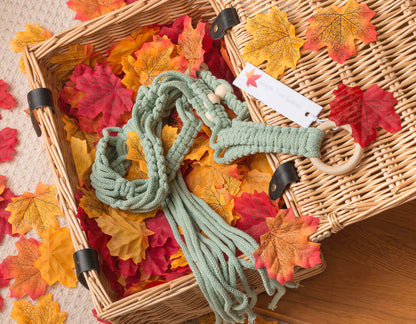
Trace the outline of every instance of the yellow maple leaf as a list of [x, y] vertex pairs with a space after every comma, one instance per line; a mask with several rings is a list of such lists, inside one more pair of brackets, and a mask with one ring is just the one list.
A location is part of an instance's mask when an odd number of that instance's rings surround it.
[[268, 173], [272, 175], [274, 173], [269, 163], [265, 154], [259, 153], [258, 154], [254, 154], [248, 157], [247, 159], [247, 163], [250, 169], [255, 169], [259, 171], [264, 173]]
[[148, 240], [148, 236], [154, 234], [153, 232], [147, 229], [144, 222], [134, 221], [128, 218], [122, 213], [117, 210], [111, 208], [109, 214], [110, 215], [102, 215], [96, 218], [97, 223], [98, 225], [104, 233], [113, 236], [107, 245], [111, 255], [116, 256], [123, 260], [132, 259], [136, 264], [142, 261], [145, 257], [145, 251], [149, 245]]
[[295, 27], [287, 21], [287, 16], [285, 12], [282, 13], [277, 7], [272, 7], [271, 11], [266, 14], [258, 14], [253, 18], [247, 20], [246, 28], [254, 37], [254, 39], [246, 43], [243, 52], [243, 58], [252, 64], [258, 66], [267, 60], [267, 66], [265, 72], [276, 78], [285, 71], [286, 67], [296, 68], [296, 64], [300, 56], [300, 48], [304, 45], [305, 41], [295, 36]]
[[241, 188], [242, 181], [239, 180], [229, 175], [225, 174], [223, 175], [224, 181], [224, 188], [229, 194], [233, 196], [237, 196], [237, 195], [240, 190], [240, 186]]
[[12, 198], [12, 202], [6, 208], [11, 214], [8, 220], [11, 225], [12, 223], [12, 232], [24, 235], [29, 229], [33, 227], [38, 235], [40, 235], [46, 231], [50, 226], [57, 228], [59, 225], [55, 217], [62, 214], [57, 201], [55, 187], [54, 185], [45, 185], [39, 182], [34, 193], [25, 192], [20, 197]]
[[162, 135], [161, 133], [162, 141], [162, 145], [164, 150], [164, 154], [166, 155], [171, 147], [172, 147], [178, 135], [177, 132], [177, 128], [169, 126], [170, 125], [165, 125], [162, 129]]
[[49, 285], [53, 285], [55, 282], [59, 282], [64, 285], [70, 288], [76, 286], [77, 279], [73, 270], [75, 266], [73, 258], [74, 249], [69, 230], [68, 228], [59, 228], [57, 229], [50, 227], [47, 231], [42, 234], [42, 243], [39, 249], [41, 254], [37, 261], [35, 261], [34, 266], [39, 269], [42, 279], [46, 281]]
[[59, 55], [54, 56], [49, 60], [51, 64], [59, 64], [59, 67], [55, 71], [56, 80], [60, 81], [68, 78], [68, 77], [75, 68], [77, 64], [88, 64], [91, 57], [93, 53], [93, 45], [81, 45], [77, 44], [75, 45], [69, 46], [68, 51], [65, 52]]
[[202, 199], [217, 213], [230, 225], [234, 222], [234, 216], [232, 212], [234, 205], [234, 200], [231, 200], [229, 194], [225, 192], [218, 191], [214, 186], [208, 187], [202, 187], [198, 185], [194, 189], [193, 193], [197, 196]]
[[126, 179], [130, 181], [134, 180], [147, 179], [148, 179], [148, 171], [146, 165], [146, 163], [142, 164], [143, 161], [132, 161], [132, 162], [126, 175], [125, 176]]
[[110, 53], [107, 59], [108, 62], [111, 62], [111, 67], [114, 74], [120, 74], [122, 71], [122, 58], [130, 56], [135, 51], [141, 47], [144, 43], [152, 41], [153, 36], [160, 32], [160, 27], [144, 27], [137, 31], [132, 35], [125, 38], [119, 42], [112, 48]]
[[51, 31], [42, 29], [39, 24], [33, 25], [35, 24], [26, 24], [26, 30], [21, 32], [17, 32], [16, 37], [12, 40], [10, 42], [12, 46], [13, 51], [22, 53], [24, 51], [24, 47], [28, 45], [40, 42], [52, 37]]
[[190, 148], [188, 153], [185, 155], [184, 160], [192, 160], [199, 161], [205, 154], [208, 150], [209, 142], [209, 138], [208, 138], [204, 136], [198, 136], [194, 141]]
[[86, 139], [85, 140], [74, 137], [72, 137], [70, 141], [71, 149], [73, 157], [80, 186], [84, 186], [89, 187], [90, 185], [90, 177], [92, 165], [95, 159], [95, 155], [96, 151], [95, 148], [89, 151]]
[[71, 118], [66, 115], [63, 115], [62, 120], [64, 124], [64, 128], [66, 132], [66, 139], [69, 143], [70, 142], [72, 137], [74, 137], [82, 140], [86, 140], [89, 152], [90, 151], [94, 149], [95, 149], [95, 147], [94, 143], [96, 143], [99, 139], [99, 135], [96, 133], [91, 133], [85, 132], [81, 130], [78, 124], [75, 120]]
[[10, 316], [19, 324], [64, 324], [67, 316], [66, 312], [61, 313], [60, 311], [59, 304], [53, 300], [52, 294], [48, 294], [40, 296], [40, 297], [36, 306], [32, 305], [29, 301], [23, 300], [15, 301], [13, 305], [12, 311]]
[[155, 37], [153, 42], [144, 43], [140, 50], [136, 51], [135, 54], [138, 60], [134, 60], [131, 56], [125, 57], [122, 60], [123, 71], [125, 72], [125, 76], [122, 81], [125, 86], [136, 91], [142, 85], [148, 85], [152, 83], [155, 77], [163, 72], [173, 70], [183, 72], [187, 69], [187, 60], [182, 56], [171, 56], [175, 46], [168, 38], [159, 38]]
[[126, 157], [128, 159], [132, 161], [135, 161], [140, 162], [141, 167], [146, 167], [146, 171], [147, 169], [146, 163], [145, 159], [145, 156], [143, 152], [143, 149], [140, 142], [140, 138], [138, 134], [137, 133], [133, 131], [129, 131], [128, 134], [128, 138], [126, 142], [126, 143], [128, 147], [128, 153]]
[[184, 267], [188, 265], [188, 263], [183, 253], [182, 249], [178, 249], [178, 251], [174, 254], [170, 256], [170, 260], [172, 260], [171, 265], [171, 267], [172, 269], [180, 267]]
[[238, 196], [240, 196], [244, 192], [251, 194], [253, 194], [255, 190], [259, 193], [264, 192], [268, 193], [270, 180], [271, 180], [271, 174], [261, 172], [255, 169], [254, 169], [252, 170], [251, 170], [246, 174], [242, 180], [242, 182]]

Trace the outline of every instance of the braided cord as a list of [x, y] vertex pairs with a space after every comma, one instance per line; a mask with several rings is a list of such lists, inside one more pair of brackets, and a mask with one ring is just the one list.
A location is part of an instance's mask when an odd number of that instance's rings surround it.
[[[257, 297], [255, 289], [250, 286], [244, 273], [243, 268], [255, 269], [253, 253], [258, 247], [257, 242], [247, 234], [236, 228], [230, 226], [202, 200], [189, 192], [178, 169], [204, 122], [211, 130], [210, 146], [215, 150], [214, 160], [221, 163], [229, 163], [240, 157], [260, 152], [277, 152], [308, 156], [319, 156], [319, 147], [324, 132], [312, 128], [300, 129], [280, 127], [248, 122], [249, 115], [246, 104], [239, 101], [232, 92], [232, 88], [226, 81], [217, 79], [208, 72], [201, 72], [200, 78], [195, 79], [178, 72], [169, 71], [161, 74], [154, 81], [152, 85], [140, 87], [132, 113], [132, 117], [123, 128], [111, 127], [103, 130], [103, 135], [96, 147], [96, 158], [92, 168], [91, 181], [98, 199], [114, 208], [127, 209], [137, 212], [148, 212], [161, 205], [177, 240], [200, 287], [217, 317], [217, 321], [223, 321], [227, 323], [242, 322], [246, 315], [251, 322], [255, 317], [253, 310]], [[128, 151], [126, 142], [129, 132], [134, 132], [139, 136], [148, 169], [148, 179], [129, 181], [123, 177], [132, 163], [126, 159]], [[184, 125], [166, 156], [162, 148], [161, 133], [166, 119], [175, 107]], [[275, 280], [268, 277], [266, 269], [257, 269], [268, 295], [275, 295], [271, 305], [272, 308], [285, 291], [285, 287]], [[228, 89], [221, 101], [235, 112], [237, 117], [231, 121], [219, 100], [209, 100], [216, 88], [222, 84]], [[236, 257], [238, 250], [247, 255], [249, 261]], [[183, 231], [183, 236], [179, 231], [179, 225]]]

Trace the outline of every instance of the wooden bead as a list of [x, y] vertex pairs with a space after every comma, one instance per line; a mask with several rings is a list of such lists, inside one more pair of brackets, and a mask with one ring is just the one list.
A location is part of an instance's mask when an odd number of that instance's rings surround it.
[[206, 118], [210, 121], [213, 122], [213, 118], [209, 111], [208, 110], [205, 114]]
[[218, 104], [220, 103], [220, 99], [216, 94], [212, 93], [211, 93], [207, 95], [208, 100], [213, 104]]
[[215, 90], [215, 94], [222, 100], [226, 99], [225, 98], [226, 93], [228, 92], [228, 88], [223, 84], [221, 84], [217, 86]]

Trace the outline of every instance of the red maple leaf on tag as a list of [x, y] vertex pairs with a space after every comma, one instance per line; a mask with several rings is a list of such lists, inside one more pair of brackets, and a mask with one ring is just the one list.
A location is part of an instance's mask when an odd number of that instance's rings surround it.
[[258, 75], [254, 74], [255, 70], [255, 69], [252, 70], [246, 73], [247, 81], [246, 83], [248, 88], [250, 85], [257, 88], [256, 80], [258, 80], [261, 76], [262, 75]]
[[336, 97], [330, 104], [331, 108], [331, 112], [328, 118], [333, 121], [339, 126], [341, 125], [350, 124], [352, 128], [352, 136], [363, 148], [371, 143], [376, 141], [377, 135], [377, 127], [379, 126], [392, 133], [393, 132], [401, 130], [401, 123], [400, 116], [394, 111], [394, 106], [397, 102], [392, 93], [384, 91], [377, 85], [373, 85], [364, 92], [358, 87], [348, 87], [342, 83], [333, 92]]
[[12, 157], [16, 151], [14, 147], [17, 143], [17, 139], [16, 135], [17, 131], [18, 130], [7, 127], [0, 131], [0, 162], [8, 161], [12, 160]]

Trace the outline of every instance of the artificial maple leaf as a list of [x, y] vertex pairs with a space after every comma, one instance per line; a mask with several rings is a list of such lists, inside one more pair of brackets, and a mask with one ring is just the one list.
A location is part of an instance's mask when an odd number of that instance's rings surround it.
[[260, 75], [256, 75], [255, 73], [255, 69], [250, 70], [252, 71], [247, 71], [246, 74], [247, 79], [246, 83], [247, 87], [252, 86], [257, 88], [257, 85], [256, 80], [257, 80], [262, 76]]
[[39, 249], [41, 255], [34, 264], [35, 267], [39, 269], [42, 277], [49, 285], [53, 285], [55, 282], [59, 282], [64, 285], [70, 288], [76, 286], [77, 279], [73, 270], [75, 266], [73, 258], [74, 249], [71, 238], [70, 233], [68, 228], [57, 228], [49, 227], [42, 235], [42, 243]]
[[2, 80], [0, 78], [0, 108], [5, 109], [10, 109], [15, 106], [15, 101], [12, 95], [7, 92], [7, 90], [8, 84]]
[[287, 21], [287, 16], [285, 12], [282, 13], [277, 7], [272, 7], [268, 14], [258, 14], [253, 18], [247, 20], [246, 28], [254, 37], [254, 39], [246, 43], [243, 54], [243, 58], [254, 65], [257, 66], [267, 60], [267, 66], [265, 72], [276, 78], [285, 71], [286, 67], [296, 68], [296, 64], [301, 55], [299, 50], [303, 45], [305, 41], [295, 36], [295, 27]]
[[164, 151], [165, 156], [173, 145], [178, 135], [177, 132], [177, 128], [169, 126], [170, 125], [165, 125], [162, 129], [161, 137], [162, 141], [162, 144]]
[[258, 249], [253, 253], [255, 260], [255, 265], [256, 269], [266, 267], [269, 277], [276, 279], [282, 284], [293, 279], [294, 266], [297, 265], [306, 268], [312, 267], [321, 262], [319, 249], [320, 243], [314, 243], [309, 241], [309, 236], [316, 232], [319, 221], [319, 219], [311, 216], [304, 216], [297, 218], [294, 215], [292, 209], [287, 210], [280, 210], [276, 217], [266, 219], [269, 232], [262, 235], [260, 239], [261, 243]]
[[223, 186], [226, 191], [232, 196], [237, 196], [240, 190], [240, 189], [242, 182], [234, 177], [230, 176], [231, 175], [224, 174], [223, 176], [224, 180], [224, 184]]
[[58, 81], [66, 79], [68, 77], [78, 64], [88, 64], [91, 57], [93, 53], [93, 45], [81, 45], [77, 44], [75, 45], [69, 46], [68, 51], [60, 55], [54, 56], [50, 59], [50, 64], [59, 64], [59, 68], [55, 70], [55, 74]]
[[128, 180], [130, 181], [137, 180], [141, 180], [148, 179], [148, 172], [147, 167], [145, 161], [132, 161], [127, 173], [124, 177]]
[[8, 221], [9, 218], [11, 214], [10, 212], [5, 210], [6, 207], [11, 203], [12, 199], [12, 198], [16, 196], [7, 188], [6, 187], [0, 196], [0, 243], [2, 239], [4, 234], [8, 234], [12, 236], [18, 236], [18, 234], [13, 234], [12, 231], [12, 226]]
[[30, 302], [25, 300], [15, 301], [13, 305], [12, 311], [10, 316], [19, 324], [64, 324], [66, 319], [67, 313], [61, 313], [60, 311], [59, 304], [53, 300], [52, 294], [40, 296], [40, 297], [36, 306], [32, 305]]
[[[140, 139], [139, 135], [135, 132], [133, 131], [129, 131], [128, 134], [128, 138], [126, 142], [126, 143], [128, 147], [128, 153], [126, 157], [126, 159], [139, 162], [144, 162], [144, 166], [145, 164], [145, 156], [143, 152], [143, 149], [140, 143]], [[139, 164], [142, 165], [142, 163]]]
[[177, 252], [179, 248], [179, 246], [175, 239], [171, 228], [162, 210], [160, 210], [155, 217], [146, 220], [146, 227], [155, 234], [148, 237], [149, 243], [149, 247], [146, 251], [146, 257], [140, 264], [144, 272], [149, 275], [164, 275], [170, 263], [169, 257]]
[[212, 209], [224, 219], [227, 223], [231, 225], [234, 221], [234, 216], [232, 212], [234, 205], [234, 200], [231, 200], [228, 193], [219, 192], [214, 186], [208, 187], [202, 187], [198, 185], [193, 190], [194, 194], [206, 202], [210, 207]]
[[171, 264], [171, 269], [186, 267], [188, 264], [188, 263], [181, 248], [176, 253], [170, 256]]
[[394, 106], [397, 102], [392, 93], [384, 91], [376, 85], [373, 85], [364, 92], [358, 87], [347, 87], [342, 82], [334, 92], [336, 97], [330, 104], [331, 108], [331, 112], [328, 118], [334, 121], [338, 126], [347, 124], [351, 125], [352, 131], [352, 136], [354, 140], [364, 147], [371, 143], [376, 141], [377, 135], [377, 127], [379, 126], [390, 132], [401, 131], [401, 123], [400, 116], [394, 111]]
[[192, 160], [199, 161], [205, 154], [208, 150], [209, 142], [209, 138], [205, 136], [199, 135], [195, 138], [195, 139], [190, 148], [189, 149], [188, 153], [185, 155], [184, 160]]
[[95, 155], [96, 151], [95, 149], [89, 151], [87, 141], [74, 137], [72, 137], [70, 141], [71, 149], [74, 160], [76, 170], [78, 177], [78, 179], [80, 186], [90, 187], [90, 177], [92, 165], [95, 159]]
[[14, 148], [17, 143], [17, 139], [16, 135], [17, 131], [18, 130], [7, 127], [0, 131], [0, 162], [8, 161], [12, 160], [13, 156], [14, 155], [16, 151]]
[[79, 126], [75, 120], [65, 115], [63, 115], [62, 120], [64, 124], [64, 128], [66, 132], [66, 140], [71, 143], [71, 138], [76, 138], [81, 140], [85, 140], [87, 144], [88, 150], [91, 151], [95, 149], [95, 143], [99, 141], [100, 136], [96, 133], [90, 133], [82, 131]]
[[173, 23], [169, 25], [166, 25], [162, 26], [159, 36], [167, 36], [173, 43], [177, 44], [179, 36], [182, 32], [184, 28], [184, 21], [187, 16], [188, 15], [184, 15], [184, 16], [179, 17], [173, 21]]
[[29, 229], [33, 227], [38, 235], [40, 235], [46, 231], [49, 227], [57, 228], [59, 225], [55, 217], [62, 214], [56, 198], [56, 191], [54, 185], [45, 185], [39, 182], [34, 193], [26, 192], [16, 198], [12, 198], [12, 202], [8, 206], [6, 210], [12, 213], [8, 221], [12, 225], [13, 233], [18, 233], [24, 235]]
[[127, 4], [122, 0], [71, 0], [66, 3], [71, 10], [76, 11], [75, 19], [78, 19], [82, 21], [86, 21], [100, 16], [123, 7]]
[[20, 298], [29, 295], [34, 300], [44, 293], [46, 288], [47, 284], [41, 277], [40, 271], [34, 266], [35, 261], [39, 258], [41, 254], [39, 250], [40, 243], [32, 238], [27, 239], [22, 236], [19, 241], [15, 244], [18, 252], [18, 256], [8, 256], [2, 263], [2, 276], [6, 279], [14, 279], [14, 281], [10, 287], [10, 297], [15, 298]]
[[123, 260], [132, 259], [136, 264], [142, 261], [145, 256], [145, 250], [149, 247], [148, 236], [154, 233], [146, 228], [145, 223], [137, 221], [134, 221], [128, 218], [122, 213], [114, 209], [109, 209], [109, 215], [102, 215], [96, 218], [97, 223], [104, 233], [112, 236], [111, 240], [108, 243], [108, 247], [112, 256], [117, 256]]
[[354, 40], [358, 39], [367, 44], [372, 41], [376, 40], [377, 33], [374, 26], [370, 22], [371, 18], [376, 14], [364, 4], [359, 4], [354, 0], [349, 0], [345, 6], [341, 8], [333, 4], [328, 8], [317, 9], [317, 13], [306, 21], [310, 22], [310, 26], [306, 33], [307, 42], [304, 47], [311, 50], [318, 50], [324, 46], [328, 46], [328, 55], [334, 60], [342, 64], [347, 59], [356, 54], [356, 50]]
[[258, 193], [256, 190], [253, 194], [243, 193], [241, 196], [234, 199], [234, 210], [239, 213], [241, 218], [236, 222], [236, 227], [253, 237], [260, 244], [260, 236], [269, 231], [266, 223], [266, 219], [277, 215], [278, 209], [271, 204], [267, 194], [264, 192]]
[[134, 92], [130, 89], [123, 88], [120, 79], [113, 74], [110, 67], [97, 64], [93, 71], [86, 69], [82, 75], [76, 78], [76, 88], [86, 94], [79, 102], [78, 107], [78, 114], [92, 120], [102, 113], [102, 118], [99, 124], [99, 129], [109, 126], [116, 126], [119, 122], [122, 115], [127, 111], [131, 111], [133, 103], [131, 97]]
[[175, 46], [169, 39], [163, 38], [157, 39], [155, 35], [153, 42], [144, 43], [140, 50], [136, 51], [135, 54], [138, 60], [134, 60], [131, 56], [122, 59], [123, 70], [126, 74], [122, 81], [125, 86], [136, 91], [140, 85], [150, 85], [156, 77], [163, 72], [173, 70], [183, 72], [187, 69], [187, 60], [182, 56], [171, 57], [173, 51]]
[[107, 59], [108, 62], [111, 62], [111, 67], [114, 74], [118, 74], [122, 72], [122, 58], [129, 56], [137, 50], [146, 42], [152, 41], [154, 35], [159, 34], [160, 28], [158, 27], [144, 27], [134, 34], [134, 39], [132, 36], [128, 36], [116, 44], [111, 50]]
[[17, 32], [16, 36], [17, 37], [10, 41], [13, 51], [23, 53], [25, 46], [43, 41], [53, 36], [50, 31], [42, 29], [37, 23], [36, 25], [30, 24], [25, 24], [26, 30], [22, 32]]
[[240, 189], [240, 193], [247, 192], [245, 193], [253, 194], [255, 191], [260, 192], [268, 192], [269, 188], [269, 184], [271, 180], [271, 174], [261, 172], [255, 169], [251, 170], [243, 177], [242, 182]]
[[183, 21], [184, 28], [181, 34], [178, 39], [178, 44], [181, 50], [181, 52], [188, 62], [188, 71], [191, 75], [195, 76], [195, 71], [199, 69], [200, 66], [203, 61], [203, 56], [205, 52], [202, 45], [202, 41], [204, 37], [205, 33], [205, 26], [206, 24], [202, 22], [198, 22], [197, 26], [194, 30], [191, 23], [191, 18], [186, 15]]
[[255, 154], [248, 156], [246, 160], [248, 167], [249, 165], [250, 170], [255, 169], [256, 169], [261, 172], [266, 173], [273, 175], [273, 171], [267, 159], [265, 154], [257, 153], [259, 154]]
[[3, 199], [2, 200], [1, 196], [3, 193], [6, 187], [6, 182], [5, 184], [6, 178], [6, 177], [2, 175], [0, 175], [0, 203]]

